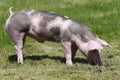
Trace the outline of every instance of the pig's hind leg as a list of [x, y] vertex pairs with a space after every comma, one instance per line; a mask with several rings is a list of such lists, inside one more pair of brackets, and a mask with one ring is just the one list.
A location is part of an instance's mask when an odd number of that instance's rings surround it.
[[13, 30], [13, 32], [8, 31], [9, 35], [12, 39], [14, 43], [15, 51], [16, 49], [17, 58], [17, 62], [23, 64], [23, 56], [22, 51], [25, 40], [25, 36], [26, 36], [24, 32], [21, 32]]

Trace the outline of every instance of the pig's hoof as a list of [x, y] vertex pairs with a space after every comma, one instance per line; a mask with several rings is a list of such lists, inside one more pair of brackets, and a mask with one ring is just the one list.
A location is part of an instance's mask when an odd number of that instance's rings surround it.
[[23, 60], [19, 59], [17, 61], [18, 64], [23, 64]]
[[16, 62], [19, 64], [23, 64], [23, 62]]
[[66, 62], [67, 65], [73, 65], [73, 63], [71, 62]]

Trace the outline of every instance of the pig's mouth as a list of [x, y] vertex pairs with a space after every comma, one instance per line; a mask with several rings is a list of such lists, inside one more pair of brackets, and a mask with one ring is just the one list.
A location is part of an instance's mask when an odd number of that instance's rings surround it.
[[101, 59], [99, 53], [100, 52], [96, 49], [92, 50], [91, 49], [88, 53], [88, 59], [91, 65], [96, 65], [101, 66], [102, 64]]

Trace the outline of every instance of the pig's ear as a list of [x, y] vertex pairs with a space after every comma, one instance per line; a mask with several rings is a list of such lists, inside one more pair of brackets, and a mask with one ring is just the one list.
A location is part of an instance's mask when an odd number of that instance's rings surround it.
[[102, 46], [106, 46], [110, 47], [112, 46], [105, 41], [101, 39], [98, 39], [98, 40]]
[[89, 50], [100, 50], [104, 48], [102, 47], [101, 44], [96, 41], [90, 41], [88, 44]]

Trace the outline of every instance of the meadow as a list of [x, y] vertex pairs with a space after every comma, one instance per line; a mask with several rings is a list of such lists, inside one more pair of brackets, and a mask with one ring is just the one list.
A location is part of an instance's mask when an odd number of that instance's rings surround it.
[[[0, 80], [120, 80], [120, 0], [0, 0]], [[73, 66], [69, 66], [65, 64], [65, 60], [61, 45], [60, 43], [47, 42], [43, 43], [39, 43], [31, 38], [27, 37], [23, 52], [24, 54], [24, 64], [17, 64], [16, 59], [16, 54], [13, 45], [13, 43], [9, 37], [6, 33], [4, 29], [5, 24], [6, 20], [9, 16], [9, 14], [8, 10], [12, 5], [13, 9], [15, 12], [23, 9], [32, 9], [39, 10], [57, 12], [55, 13], [61, 14], [82, 22], [84, 23], [94, 32], [102, 39], [106, 41], [112, 46], [111, 48], [107, 47], [104, 48], [101, 53], [101, 56], [103, 64], [102, 66], [94, 66], [89, 64], [89, 63], [83, 55], [78, 51], [76, 56], [74, 60], [74, 64]]]

